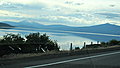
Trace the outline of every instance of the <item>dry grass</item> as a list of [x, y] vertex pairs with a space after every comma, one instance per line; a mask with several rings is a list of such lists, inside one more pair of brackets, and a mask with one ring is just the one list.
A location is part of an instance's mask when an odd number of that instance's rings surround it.
[[[63, 50], [65, 51], [52, 51], [44, 53], [34, 53], [20, 54], [15, 54], [5, 55], [1, 58], [0, 59], [0, 60], [9, 59], [16, 59], [28, 57], [32, 57], [46, 55], [51, 55], [49, 54], [53, 55], [56, 54], [67, 53], [71, 51], [67, 51]], [[84, 49], [80, 50], [82, 49], [76, 50], [72, 50], [75, 52], [85, 50], [95, 50], [104, 49], [111, 48], [120, 47], [120, 45], [116, 45], [116, 46], [102, 47], [96, 48], [90, 48]]]
[[28, 57], [32, 57], [45, 55], [52, 54], [57, 54], [61, 52], [55, 51], [49, 51], [51, 52], [41, 53], [33, 53], [21, 54], [15, 54], [5, 55], [1, 58], [0, 59], [0, 60], [9, 59], [15, 59]]
[[116, 46], [112, 46], [102, 47], [95, 48], [91, 48], [81, 49], [84, 50], [94, 50], [99, 49], [97, 50], [102, 49], [113, 48], [120, 47], [120, 45], [114, 45]]

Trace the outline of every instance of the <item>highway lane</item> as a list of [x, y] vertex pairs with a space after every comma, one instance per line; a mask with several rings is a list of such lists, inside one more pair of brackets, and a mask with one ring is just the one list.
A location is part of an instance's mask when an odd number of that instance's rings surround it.
[[81, 55], [73, 56], [65, 57], [57, 58], [42, 60], [36, 60], [28, 61], [30, 62], [25, 61], [21, 63], [19, 63], [8, 65], [2, 65], [0, 68], [120, 68], [120, 51], [115, 51], [117, 52], [109, 52], [101, 53], [93, 54], [82, 56]]

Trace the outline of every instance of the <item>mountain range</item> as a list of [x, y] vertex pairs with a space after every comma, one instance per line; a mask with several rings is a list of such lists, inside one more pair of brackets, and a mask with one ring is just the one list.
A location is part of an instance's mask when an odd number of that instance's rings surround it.
[[29, 28], [43, 29], [50, 30], [61, 30], [68, 31], [83, 32], [98, 33], [109, 34], [120, 35], [120, 26], [114, 25], [109, 23], [97, 25], [84, 27], [74, 27], [63, 25], [45, 25], [34, 22], [23, 21], [19, 22], [4, 21], [4, 24], [8, 24], [6, 25], [11, 27], [12, 26], [20, 27]]
[[0, 21], [0, 29], [5, 29], [14, 28], [14, 26], [4, 23], [1, 23]]
[[[61, 33], [68, 33], [73, 35], [87, 38], [95, 40], [100, 40], [102, 41], [104, 36], [105, 40], [103, 41], [107, 40], [114, 39], [119, 39], [119, 37], [108, 36], [100, 35], [96, 35], [98, 34], [105, 34], [116, 35], [120, 35], [120, 26], [114, 25], [109, 23], [97, 25], [84, 27], [75, 27], [63, 25], [45, 25], [34, 22], [24, 21], [18, 22], [4, 21], [4, 22], [5, 25], [10, 27], [14, 26], [17, 27], [21, 27], [19, 28], [14, 28], [12, 29], [24, 30], [31, 31], [42, 32], [46, 32]], [[88, 34], [91, 33], [98, 33], [95, 35], [96, 34]], [[79, 33], [79, 32], [83, 32], [84, 33]], [[1, 24], [0, 26], [0, 27], [2, 26]], [[4, 23], [1, 23], [2, 24]], [[23, 29], [20, 29], [21, 28]], [[87, 34], [84, 34], [85, 33]], [[103, 38], [100, 38], [101, 37]]]

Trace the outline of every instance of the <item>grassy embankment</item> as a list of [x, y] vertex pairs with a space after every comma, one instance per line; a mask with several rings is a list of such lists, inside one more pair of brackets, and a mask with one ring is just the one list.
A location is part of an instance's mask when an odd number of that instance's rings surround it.
[[95, 53], [108, 51], [119, 50], [120, 50], [120, 46], [118, 45], [114, 46], [103, 47], [95, 48], [91, 48], [81, 49], [69, 51], [65, 50], [67, 51], [52, 51], [44, 53], [35, 53], [21, 54], [16, 54], [4, 55], [4, 56], [0, 58], [0, 60], [13, 59], [27, 58], [30, 57], [35, 57], [48, 56], [53, 56], [53, 57], [57, 55], [57, 57], [62, 56], [66, 56], [64, 55], [69, 56], [72, 54], [74, 55], [78, 55], [82, 54], [80, 55], [84, 54], [85, 51], [88, 51], [90, 53]]

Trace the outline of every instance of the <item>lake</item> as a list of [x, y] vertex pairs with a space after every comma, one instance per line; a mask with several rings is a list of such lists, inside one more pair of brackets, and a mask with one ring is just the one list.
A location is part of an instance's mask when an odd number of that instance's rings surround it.
[[60, 49], [65, 50], [69, 50], [70, 48], [70, 43], [74, 44], [73, 45], [73, 50], [75, 47], [79, 47], [82, 48], [84, 46], [84, 42], [86, 42], [86, 44], [90, 44], [91, 42], [96, 43], [98, 42], [96, 41], [100, 41], [100, 42], [104, 41], [108, 41], [114, 39], [120, 40], [120, 38], [118, 37], [109, 36], [97, 35], [85, 34], [81, 34], [67, 33], [59, 33], [55, 32], [41, 31], [29, 31], [21, 30], [7, 29], [8, 30], [4, 29], [1, 29], [0, 34], [0, 36], [2, 36], [6, 34], [7, 33], [13, 33], [17, 34], [18, 33], [22, 34], [22, 36], [27, 35], [25, 34], [36, 32], [40, 32], [42, 34], [46, 33], [46, 34], [50, 36], [50, 39], [55, 40], [57, 40], [58, 44], [60, 47]]

